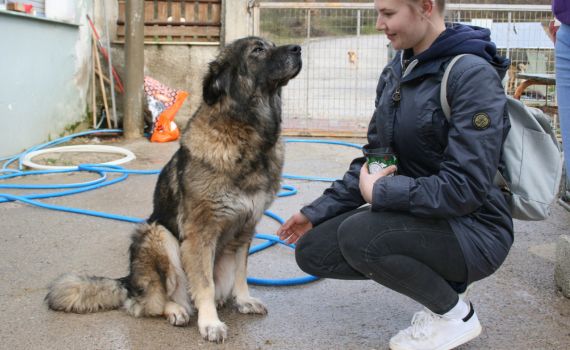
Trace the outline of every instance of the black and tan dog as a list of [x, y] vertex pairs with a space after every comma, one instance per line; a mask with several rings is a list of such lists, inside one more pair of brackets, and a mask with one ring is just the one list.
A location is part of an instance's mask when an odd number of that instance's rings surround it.
[[68, 274], [62, 276], [50, 285], [46, 300], [51, 309], [69, 312], [83, 313], [123, 307], [134, 316], [165, 316], [172, 325], [188, 325], [193, 305], [198, 309], [198, 327], [202, 336], [211, 341], [221, 342], [227, 337], [227, 327], [218, 317], [216, 308], [232, 297], [241, 313], [265, 314], [267, 310], [262, 302], [250, 296], [246, 280], [247, 255], [256, 225], [280, 188], [280, 178], [284, 157], [284, 147], [280, 139], [281, 123], [281, 88], [301, 70], [301, 48], [295, 45], [277, 46], [259, 37], [247, 37], [226, 46], [211, 64], [204, 80], [203, 102], [182, 133], [179, 149], [159, 175], [154, 196], [154, 211], [146, 223], [139, 226], [133, 236], [130, 251], [130, 274], [119, 279]]

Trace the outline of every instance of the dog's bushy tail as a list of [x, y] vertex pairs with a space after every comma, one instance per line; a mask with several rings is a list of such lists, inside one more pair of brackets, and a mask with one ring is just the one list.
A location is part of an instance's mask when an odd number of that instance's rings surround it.
[[68, 274], [64, 274], [51, 283], [48, 294], [46, 295], [45, 300], [51, 310], [78, 313], [87, 313], [120, 308], [127, 299], [128, 293], [126, 288], [120, 279], [113, 279], [109, 278], [84, 275]]

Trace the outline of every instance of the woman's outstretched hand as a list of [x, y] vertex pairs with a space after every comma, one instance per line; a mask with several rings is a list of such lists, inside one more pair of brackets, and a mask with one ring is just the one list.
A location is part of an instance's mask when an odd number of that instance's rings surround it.
[[307, 217], [300, 212], [298, 212], [292, 216], [277, 230], [277, 234], [280, 239], [290, 244], [295, 243], [301, 237], [309, 230], [313, 227], [312, 223], [308, 219]]
[[375, 182], [380, 178], [386, 176], [393, 174], [397, 171], [397, 167], [394, 164], [377, 172], [373, 174], [369, 174], [368, 168], [365, 163], [361, 168], [359, 180], [359, 186], [362, 196], [367, 203], [372, 204], [373, 187]]

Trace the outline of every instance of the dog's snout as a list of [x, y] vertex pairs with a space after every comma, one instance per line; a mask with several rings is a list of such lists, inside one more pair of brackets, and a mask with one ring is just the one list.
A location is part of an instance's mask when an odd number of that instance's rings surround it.
[[290, 52], [296, 54], [300, 54], [301, 52], [301, 47], [298, 45], [290, 45], [289, 48], [288, 48]]

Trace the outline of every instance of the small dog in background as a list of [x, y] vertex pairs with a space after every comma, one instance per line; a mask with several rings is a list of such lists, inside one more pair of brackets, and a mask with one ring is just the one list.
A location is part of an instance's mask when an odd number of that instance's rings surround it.
[[348, 56], [348, 60], [351, 65], [356, 65], [358, 61], [358, 57], [356, 51], [352, 50], [350, 50], [347, 52]]
[[236, 41], [225, 47], [210, 65], [203, 86], [203, 102], [187, 125], [180, 139], [180, 147], [160, 173], [154, 192], [154, 209], [146, 223], [139, 225], [132, 237], [129, 275], [119, 279], [70, 274], [62, 275], [50, 285], [46, 300], [50, 309], [67, 312], [84, 313], [123, 307], [132, 316], [164, 316], [172, 325], [183, 326], [189, 323], [193, 305], [198, 311], [198, 328], [203, 338], [215, 342], [223, 342], [227, 336], [227, 326], [218, 319], [217, 307], [232, 299], [240, 313], [267, 314], [267, 309], [261, 301], [250, 296], [246, 278], [248, 253], [256, 226], [279, 190], [284, 157], [284, 146], [281, 140], [281, 88], [301, 70], [301, 47], [296, 45], [277, 46], [259, 37], [247, 37]]
[[510, 95], [514, 94], [519, 83], [518, 74], [522, 74], [526, 72], [528, 66], [528, 62], [524, 61], [518, 61], [512, 60], [507, 73], [508, 81], [507, 90]]

